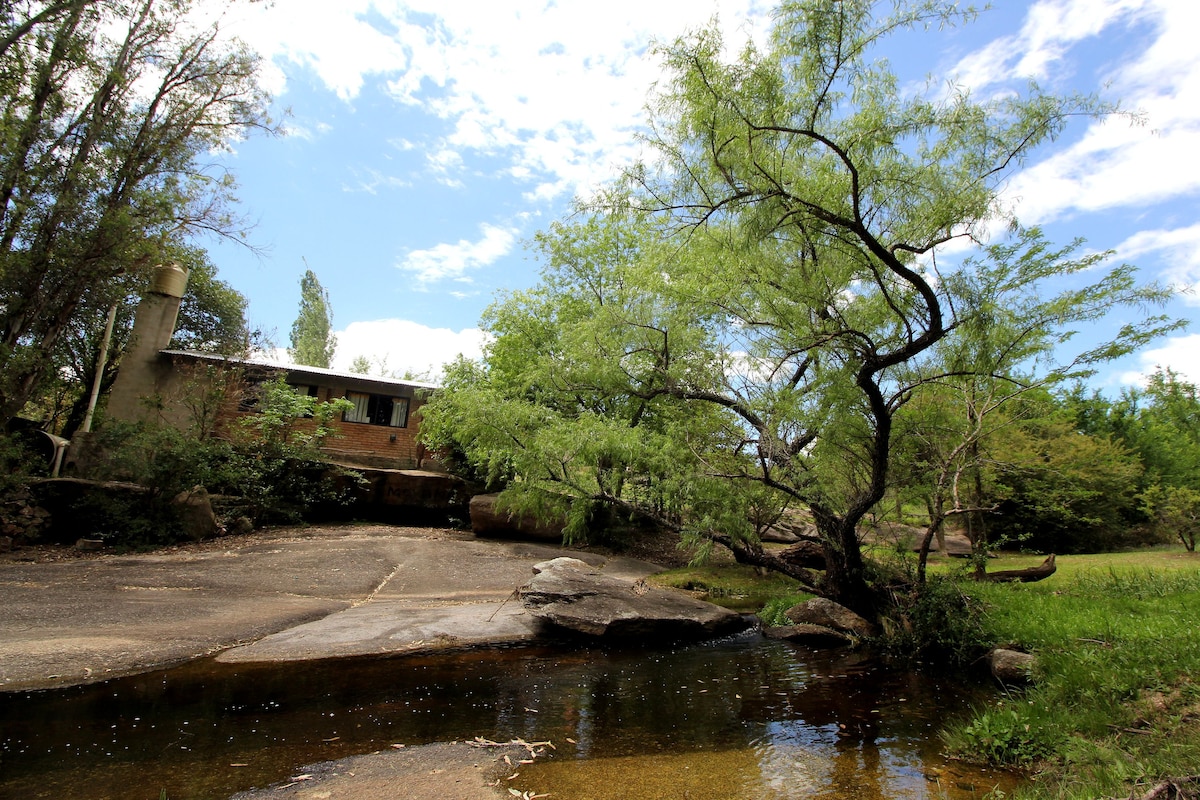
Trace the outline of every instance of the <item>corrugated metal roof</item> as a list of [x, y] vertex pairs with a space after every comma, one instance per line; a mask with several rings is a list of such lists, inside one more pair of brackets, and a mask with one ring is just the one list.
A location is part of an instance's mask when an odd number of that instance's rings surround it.
[[286, 372], [291, 383], [304, 383], [303, 378], [307, 377], [324, 380], [312, 382], [328, 383], [331, 379], [335, 379], [342, 385], [348, 388], [363, 387], [369, 388], [400, 387], [424, 390], [435, 390], [439, 388], [438, 384], [373, 376], [309, 366], [286, 364], [263, 358], [243, 358], [204, 352], [184, 350], [161, 350], [161, 354], [198, 360], [263, 368]]

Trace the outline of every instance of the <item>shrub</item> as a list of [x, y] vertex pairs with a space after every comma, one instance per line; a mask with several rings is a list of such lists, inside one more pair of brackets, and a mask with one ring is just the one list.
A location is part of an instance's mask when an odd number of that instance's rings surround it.
[[883, 651], [891, 657], [913, 660], [934, 660], [956, 666], [960, 666], [974, 662], [987, 647], [987, 639], [982, 622], [982, 604], [972, 599], [963, 589], [961, 576], [934, 575], [926, 583], [913, 585], [905, 591], [894, 593], [890, 609], [881, 622], [884, 632], [879, 643]]

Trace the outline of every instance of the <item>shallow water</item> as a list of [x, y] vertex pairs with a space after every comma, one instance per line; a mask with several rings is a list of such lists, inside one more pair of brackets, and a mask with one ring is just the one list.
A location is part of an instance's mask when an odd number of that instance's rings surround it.
[[1015, 776], [969, 770], [941, 759], [936, 732], [948, 718], [987, 698], [987, 689], [945, 677], [894, 670], [854, 652], [812, 651], [749, 634], [707, 644], [645, 652], [593, 649], [515, 648], [418, 657], [275, 665], [226, 665], [205, 661], [172, 670], [64, 690], [0, 695], [0, 798], [111, 798], [219, 798], [286, 779], [304, 764], [405, 745], [474, 738], [548, 740], [557, 748], [506, 786], [551, 794], [560, 800], [679, 798], [980, 798], [994, 787], [1012, 788]]

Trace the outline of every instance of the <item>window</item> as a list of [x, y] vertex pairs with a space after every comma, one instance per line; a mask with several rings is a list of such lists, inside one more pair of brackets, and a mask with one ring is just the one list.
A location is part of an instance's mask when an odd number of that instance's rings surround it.
[[409, 399], [403, 398], [353, 392], [347, 392], [346, 397], [353, 403], [354, 408], [344, 413], [344, 421], [351, 422], [403, 428], [407, 426]]

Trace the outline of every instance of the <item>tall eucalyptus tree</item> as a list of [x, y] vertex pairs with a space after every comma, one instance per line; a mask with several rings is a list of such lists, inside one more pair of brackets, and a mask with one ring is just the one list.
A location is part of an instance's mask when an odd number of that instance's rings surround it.
[[234, 181], [211, 162], [210, 154], [254, 130], [273, 130], [267, 111], [268, 97], [257, 84], [258, 57], [222, 32], [219, 23], [200, 24], [193, 0], [78, 0], [74, 2], [24, 0], [5, 4], [0, 16], [0, 426], [15, 416], [49, 376], [57, 346], [83, 305], [105, 309], [129, 291], [129, 279], [170, 258], [198, 231], [237, 236], [243, 227], [232, 211]]

